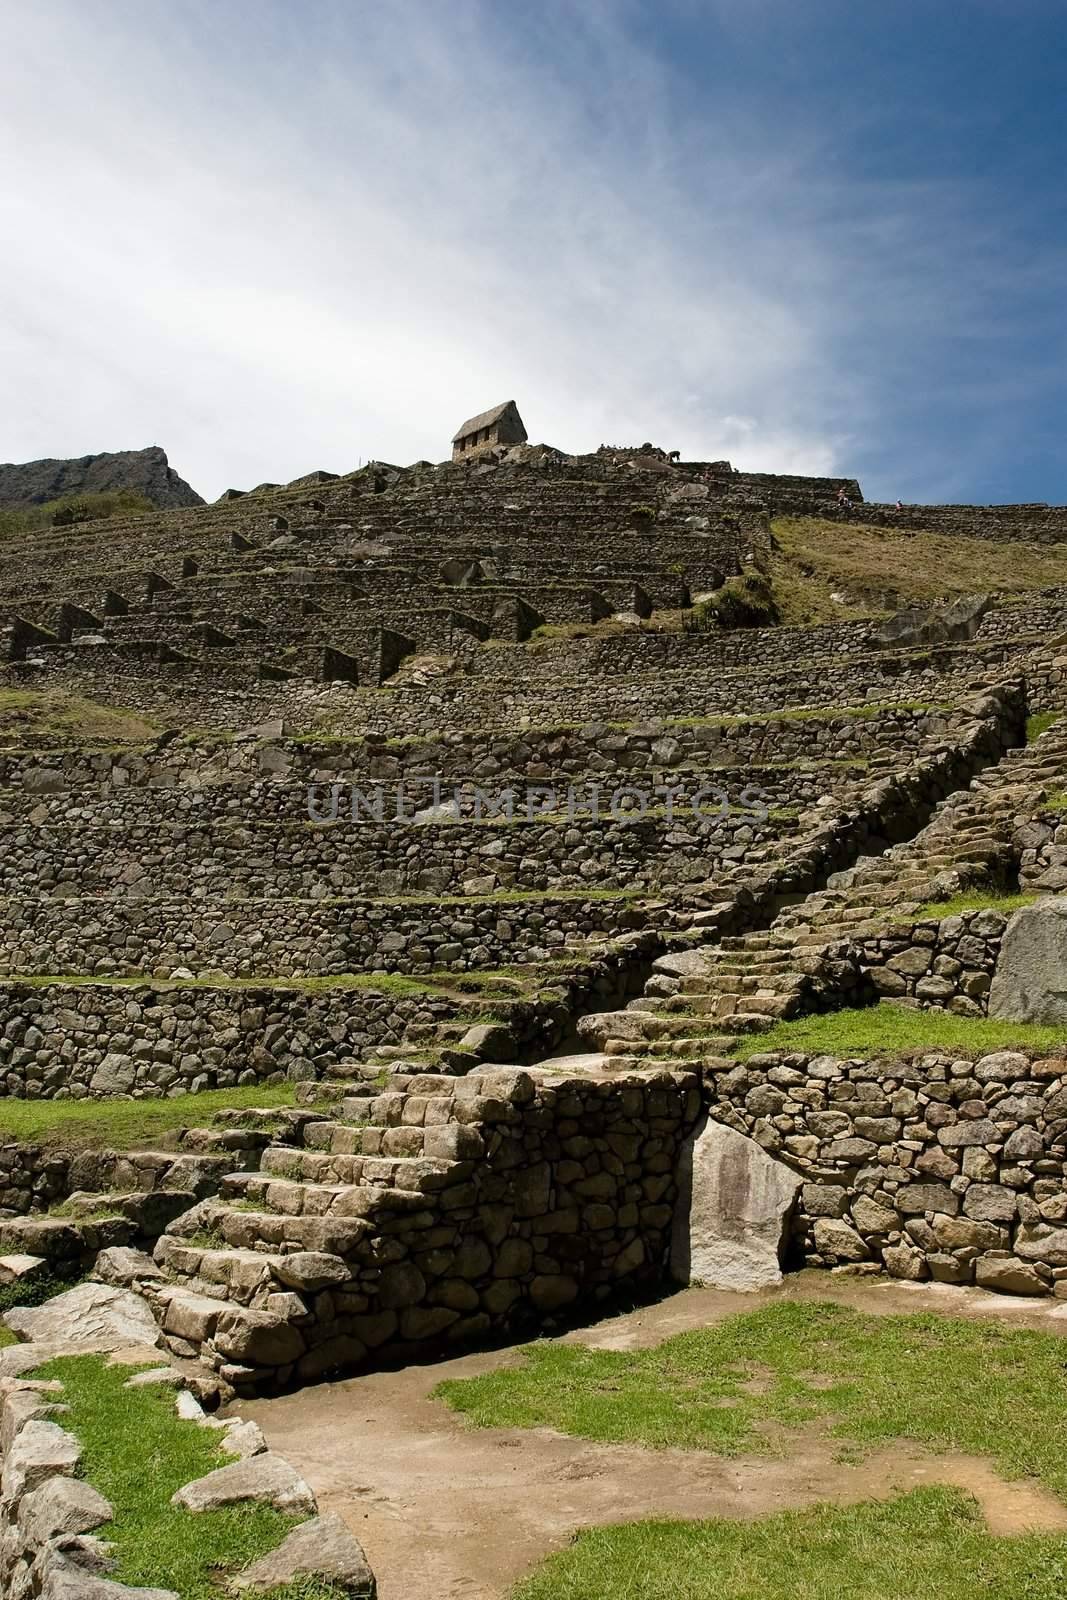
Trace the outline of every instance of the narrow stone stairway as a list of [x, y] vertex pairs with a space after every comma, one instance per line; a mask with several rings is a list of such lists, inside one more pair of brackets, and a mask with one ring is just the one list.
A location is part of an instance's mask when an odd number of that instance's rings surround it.
[[577, 1024], [580, 1037], [609, 1064], [618, 1055], [630, 1069], [636, 1057], [697, 1066], [705, 1057], [729, 1055], [742, 1036], [766, 1031], [778, 1021], [848, 1003], [863, 978], [855, 941], [915, 915], [920, 906], [972, 887], [996, 886], [1012, 873], [1011, 834], [1014, 815], [1036, 801], [1044, 787], [1067, 780], [1067, 728], [1057, 724], [1032, 745], [1015, 748], [937, 806], [928, 824], [912, 839], [829, 877], [826, 886], [782, 910], [767, 930], [723, 937], [717, 944], [682, 949], [658, 957], [643, 993], [620, 1011], [589, 1014]]

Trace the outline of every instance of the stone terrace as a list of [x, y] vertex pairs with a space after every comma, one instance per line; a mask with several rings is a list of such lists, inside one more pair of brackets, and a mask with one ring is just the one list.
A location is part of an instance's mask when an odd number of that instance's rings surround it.
[[[65, 530], [5, 549], [0, 606], [9, 623], [9, 687], [62, 689], [153, 717], [160, 736], [133, 750], [37, 735], [0, 751], [0, 1086], [18, 1097], [157, 1096], [292, 1077], [302, 1083], [300, 1112], [191, 1137], [215, 1162], [160, 1238], [149, 1294], [176, 1354], [205, 1361], [224, 1391], [247, 1392], [517, 1326], [660, 1281], [669, 1250], [682, 1147], [708, 1113], [753, 1135], [805, 1175], [804, 1250], [839, 1262], [817, 1217], [851, 1229], [863, 1260], [913, 1268], [947, 1252], [966, 1278], [976, 1245], [933, 1247], [862, 1173], [868, 1150], [825, 1152], [789, 1097], [791, 1066], [739, 1070], [732, 1049], [776, 1020], [881, 994], [978, 1013], [999, 932], [981, 923], [923, 933], [918, 906], [962, 886], [1001, 884], [1038, 865], [1024, 831], [1065, 762], [1057, 730], [1024, 747], [1025, 714], [1064, 706], [1059, 598], [1005, 610], [970, 643], [921, 650], [879, 647], [871, 626], [688, 631], [693, 602], [765, 556], [773, 513], [835, 514], [839, 481], [774, 478], [620, 452], [576, 459], [525, 446], [479, 466], [382, 467], [179, 512]], [[841, 1091], [841, 1100], [935, 1096], [899, 1072], [890, 1095]], [[903, 1109], [886, 1149], [927, 1138]], [[1028, 1174], [1026, 1193], [1039, 1209], [1051, 1171]], [[1040, 837], [1043, 873], [1058, 870], [1051, 830]], [[1055, 1114], [1038, 1160], [1059, 1160]], [[993, 1255], [1020, 1243], [1010, 1229], [981, 1247]], [[494, 814], [478, 814], [477, 789], [495, 796]], [[434, 810], [436, 778], [456, 815]], [[862, 1213], [862, 1196], [897, 1220]]]

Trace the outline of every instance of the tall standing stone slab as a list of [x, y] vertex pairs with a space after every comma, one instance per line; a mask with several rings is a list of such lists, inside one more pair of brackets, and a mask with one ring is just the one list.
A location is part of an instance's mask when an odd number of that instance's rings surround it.
[[751, 1292], [780, 1282], [791, 1217], [802, 1182], [798, 1176], [764, 1151], [755, 1141], [724, 1125], [708, 1120], [684, 1146], [679, 1172], [680, 1199], [676, 1213], [672, 1247], [671, 1272], [677, 1281]]
[[1005, 932], [991, 986], [988, 1010], [991, 1017], [1020, 1022], [1032, 1022], [1050, 1025], [1067, 1024], [1067, 895], [1043, 899], [1022, 909], [1013, 916]]

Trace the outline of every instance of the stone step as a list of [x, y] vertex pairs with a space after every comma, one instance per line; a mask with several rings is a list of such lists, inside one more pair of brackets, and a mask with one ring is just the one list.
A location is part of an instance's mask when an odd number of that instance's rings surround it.
[[648, 1060], [668, 1060], [674, 1065], [679, 1062], [690, 1061], [698, 1062], [711, 1056], [728, 1056], [735, 1050], [740, 1041], [739, 1035], [716, 1032], [707, 1034], [695, 1034], [669, 1041], [657, 1041], [649, 1048]]
[[747, 1034], [767, 1031], [775, 1022], [775, 1018], [760, 1012], [747, 1011], [730, 1013], [729, 1024], [732, 1031], [738, 1034]]
[[164, 1271], [186, 1279], [196, 1279], [207, 1295], [248, 1305], [263, 1304], [267, 1294], [278, 1285], [272, 1273], [286, 1259], [282, 1253], [271, 1254], [261, 1250], [205, 1247], [165, 1234], [157, 1243], [154, 1253], [156, 1264]]

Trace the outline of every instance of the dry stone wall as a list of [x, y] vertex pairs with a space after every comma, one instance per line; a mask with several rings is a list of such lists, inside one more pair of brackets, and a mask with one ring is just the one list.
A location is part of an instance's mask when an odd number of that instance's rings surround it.
[[210, 907], [185, 900], [7, 900], [0, 935], [0, 971], [13, 975], [112, 975], [263, 977], [341, 976], [359, 971], [423, 975], [439, 969], [461, 971], [550, 960], [569, 944], [581, 944], [595, 936], [608, 937], [645, 926], [653, 908], [627, 894], [602, 891], [603, 899], [578, 890], [572, 897], [512, 898], [504, 896], [467, 900], [323, 901], [236, 900]]
[[[634, 1074], [597, 1082], [506, 1070], [473, 1073], [442, 1096], [440, 1080], [418, 1080], [413, 1093], [377, 1096], [373, 1118], [384, 1135], [403, 1127], [427, 1155], [420, 1192], [372, 1190], [360, 1216], [277, 1215], [268, 1239], [260, 1216], [233, 1210], [222, 1219], [230, 1246], [275, 1251], [227, 1282], [228, 1307], [196, 1293], [208, 1266], [200, 1240], [214, 1220], [211, 1201], [172, 1225], [155, 1252], [176, 1287], [155, 1292], [164, 1329], [176, 1354], [201, 1353], [237, 1390], [304, 1380], [363, 1361], [371, 1353], [411, 1354], [419, 1348], [530, 1325], [585, 1300], [593, 1302], [661, 1280], [669, 1258], [680, 1149], [700, 1116], [700, 1090], [693, 1074]], [[281, 1327], [262, 1312], [287, 1291], [303, 1308]], [[248, 1178], [246, 1187], [272, 1184], [279, 1198], [285, 1179], [268, 1173]], [[328, 1269], [323, 1254], [341, 1259]]]
[[[0, 894], [55, 898], [179, 896], [216, 903], [246, 899], [313, 900], [356, 894], [382, 897], [409, 894], [490, 895], [503, 888], [534, 892], [582, 888], [644, 888], [704, 881], [726, 866], [738, 867], [798, 831], [796, 811], [762, 815], [749, 808], [757, 797], [750, 795], [742, 808], [723, 817], [680, 811], [678, 816], [599, 822], [583, 817], [551, 823], [417, 825], [344, 820], [328, 825], [198, 827], [146, 820], [119, 833], [95, 817], [92, 825], [68, 823], [51, 830], [29, 823], [7, 831], [0, 866]], [[824, 783], [789, 784], [780, 780], [775, 791], [759, 790], [762, 808], [784, 801], [811, 803], [833, 797]], [[714, 793], [700, 803], [712, 814], [721, 802]]]
[[[67, 796], [134, 790], [179, 791], [190, 805], [226, 804], [244, 816], [258, 814], [258, 795], [289, 785], [297, 792], [285, 801], [300, 816], [299, 791], [313, 782], [440, 778], [449, 783], [486, 783], [516, 777], [535, 783], [564, 776], [772, 766], [776, 763], [898, 756], [916, 752], [925, 739], [945, 734], [954, 718], [950, 707], [932, 711], [894, 705], [890, 694], [886, 704], [827, 710], [815, 716], [728, 717], [703, 723], [689, 718], [670, 724], [642, 717], [636, 722], [565, 723], [487, 734], [483, 729], [457, 729], [395, 738], [383, 732], [348, 739], [284, 738], [281, 721], [221, 743], [166, 739], [142, 751], [0, 751], [0, 813], [8, 809], [19, 791], [43, 804]], [[48, 810], [49, 820], [60, 820], [59, 808]]]
[[327, 1076], [342, 1063], [379, 1044], [415, 1044], [456, 1013], [456, 1003], [434, 994], [389, 994], [370, 988], [317, 993], [275, 987], [222, 989], [36, 985], [0, 983], [0, 1095], [23, 1098], [154, 1097], [254, 1083]]
[[1067, 1060], [1022, 1050], [963, 1056], [940, 1052], [912, 1053], [881, 1063], [790, 1053], [756, 1054], [743, 1063], [719, 1062], [707, 1076], [711, 1115], [750, 1137], [804, 1178], [796, 1230], [798, 1250], [807, 1264], [888, 1270], [895, 1277], [967, 1283], [1014, 1293], [1067, 1296]]

